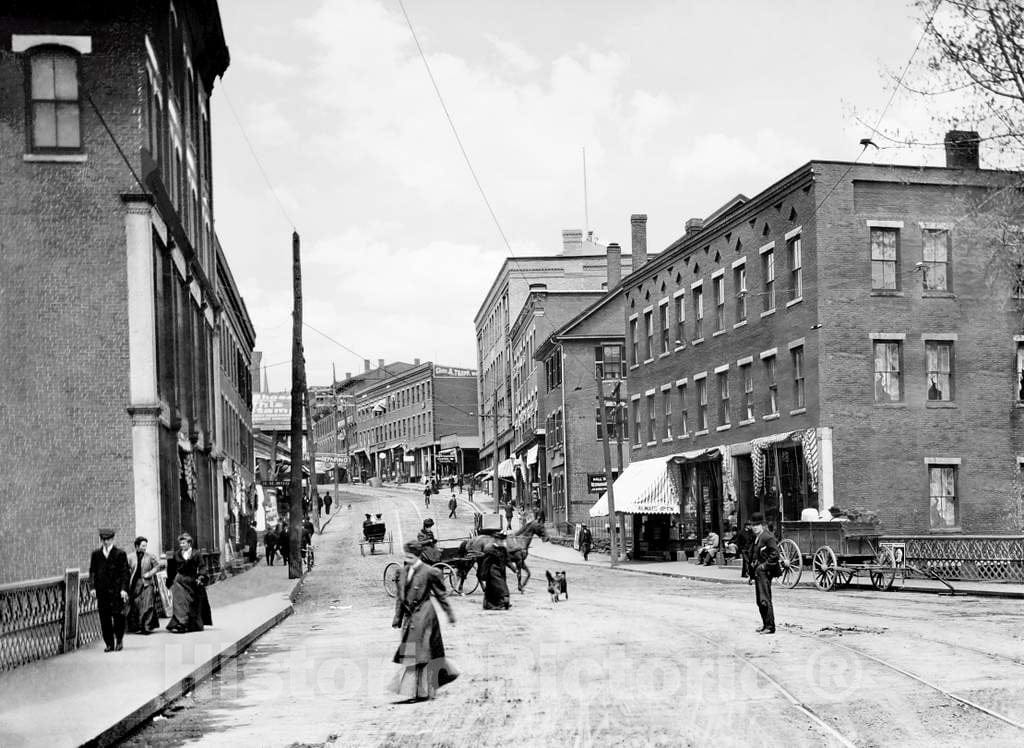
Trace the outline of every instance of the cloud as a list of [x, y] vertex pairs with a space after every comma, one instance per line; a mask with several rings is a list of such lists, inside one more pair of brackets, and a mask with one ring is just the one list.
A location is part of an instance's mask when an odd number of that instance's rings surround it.
[[232, 65], [239, 65], [257, 72], [278, 77], [290, 77], [298, 74], [299, 70], [297, 66], [288, 64], [267, 56], [251, 52], [236, 52], [232, 49]]
[[504, 61], [515, 71], [526, 73], [534, 73], [542, 67], [540, 61], [516, 43], [501, 39], [491, 34], [483, 35], [492, 45]]

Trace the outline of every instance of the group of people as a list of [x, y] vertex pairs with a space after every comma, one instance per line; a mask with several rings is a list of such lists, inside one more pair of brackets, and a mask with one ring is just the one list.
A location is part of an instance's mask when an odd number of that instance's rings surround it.
[[[462, 496], [465, 484], [464, 476], [460, 475], [449, 475], [446, 480], [450, 493], [449, 508], [453, 513], [457, 504], [456, 495]], [[443, 484], [443, 479], [435, 475], [425, 475], [422, 480], [423, 486], [424, 502], [426, 507], [430, 507], [431, 495], [439, 493]], [[468, 490], [469, 500], [472, 501], [475, 487], [474, 479], [470, 478], [468, 482]]]
[[[289, 524], [287, 520], [283, 520], [274, 527], [267, 529], [264, 535], [265, 557], [267, 566], [273, 566], [278, 553], [280, 554], [282, 563], [287, 566], [289, 564], [291, 544]], [[315, 528], [309, 516], [305, 515], [302, 522], [300, 547], [303, 551], [311, 545]]]
[[114, 545], [115, 529], [101, 528], [97, 531], [102, 545], [91, 553], [89, 571], [92, 587], [91, 596], [96, 600], [105, 652], [123, 651], [123, 639], [126, 632], [147, 635], [159, 627], [157, 573], [166, 566], [168, 585], [172, 602], [167, 630], [173, 633], [184, 633], [203, 630], [204, 626], [212, 625], [212, 617], [205, 587], [208, 581], [206, 564], [201, 553], [194, 549], [194, 541], [187, 532], [178, 537], [178, 548], [166, 564], [148, 549], [148, 539], [141, 535], [134, 540], [134, 552], [130, 554]]

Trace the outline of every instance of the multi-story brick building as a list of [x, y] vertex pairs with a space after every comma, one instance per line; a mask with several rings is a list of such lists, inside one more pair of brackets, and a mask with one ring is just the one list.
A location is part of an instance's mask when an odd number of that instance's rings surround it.
[[191, 531], [200, 549], [219, 549], [222, 527], [216, 499], [215, 410], [219, 349], [215, 336], [218, 310], [212, 193], [209, 102], [215, 79], [227, 69], [228, 57], [216, 2], [109, 2], [100, 5], [12, 0], [0, 9], [0, 221], [4, 232], [0, 261], [0, 314], [4, 355], [0, 364], [0, 429], [6, 436], [0, 467], [5, 477], [0, 493], [1, 520], [7, 528], [47, 528], [43, 533], [11, 533], [0, 547], [0, 581], [52, 575], [88, 559], [98, 525], [115, 527], [123, 545], [142, 532], [155, 552], [171, 549], [180, 531]]
[[355, 402], [358, 447], [356, 451], [366, 457], [361, 469], [368, 476], [401, 482], [418, 480], [425, 475], [450, 475], [475, 470], [479, 447], [475, 409], [476, 371], [437, 365], [427, 361], [361, 389], [356, 393]]
[[225, 541], [244, 543], [244, 530], [256, 516], [257, 504], [252, 418], [253, 393], [252, 378], [252, 363], [255, 340], [255, 330], [220, 245], [215, 237], [218, 298], [221, 310], [218, 321], [217, 336], [219, 363], [217, 374], [217, 405], [216, 420], [218, 428], [218, 489], [225, 529]]
[[[525, 302], [532, 283], [544, 283], [550, 291], [581, 290], [599, 291], [607, 273], [605, 248], [577, 230], [565, 230], [563, 234], [563, 253], [550, 256], [509, 257], [504, 261], [474, 319], [477, 338], [479, 423], [481, 465], [492, 477], [496, 471], [501, 477], [512, 479], [514, 474], [513, 459], [514, 438], [511, 388], [512, 384], [510, 338], [510, 322], [516, 319]], [[625, 256], [622, 261], [626, 267], [631, 267], [631, 257]], [[487, 481], [485, 488], [494, 485]], [[637, 221], [647, 216], [636, 216]]]
[[[1021, 530], [1020, 486], [1022, 337], [1019, 308], [1010, 302], [1013, 283], [988, 272], [1000, 248], [991, 236], [1020, 220], [1019, 214], [1007, 216], [996, 198], [1018, 182], [1018, 175], [978, 169], [977, 134], [950, 133], [946, 168], [810, 161], [750, 200], [739, 199], [707, 221], [690, 221], [688, 233], [624, 283], [632, 464], [616, 484], [617, 508], [643, 516], [634, 525], [638, 553], [673, 536], [693, 539], [762, 510], [774, 521], [800, 519], [803, 508], [825, 510], [833, 506], [875, 514], [889, 533], [1007, 533]], [[660, 473], [643, 467], [652, 459], [666, 466]]]

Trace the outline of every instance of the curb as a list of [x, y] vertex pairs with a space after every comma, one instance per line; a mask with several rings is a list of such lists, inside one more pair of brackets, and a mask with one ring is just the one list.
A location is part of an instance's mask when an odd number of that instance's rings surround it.
[[82, 744], [84, 748], [103, 748], [116, 744], [144, 723], [218, 671], [228, 662], [237, 657], [257, 640], [292, 614], [294, 610], [292, 605], [304, 578], [297, 580], [289, 595], [289, 605], [208, 660], [200, 664], [189, 674], [180, 679], [155, 697], [90, 740]]

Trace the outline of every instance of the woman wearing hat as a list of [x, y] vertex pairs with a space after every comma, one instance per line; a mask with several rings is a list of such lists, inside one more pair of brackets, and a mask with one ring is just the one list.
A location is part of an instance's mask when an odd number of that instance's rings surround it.
[[187, 533], [182, 533], [179, 537], [179, 547], [168, 566], [168, 581], [171, 585], [172, 615], [166, 629], [173, 633], [185, 633], [193, 631], [202, 631], [205, 625], [212, 625], [212, 618], [208, 599], [205, 588], [207, 569], [201, 553], [194, 549], [192, 537]]
[[389, 687], [391, 691], [406, 697], [409, 703], [433, 698], [438, 688], [454, 680], [459, 673], [446, 657], [439, 621], [431, 599], [435, 598], [446, 614], [450, 624], [455, 625], [455, 616], [449, 603], [441, 573], [424, 562], [421, 556], [423, 547], [415, 541], [405, 544], [406, 564], [399, 579], [393, 628], [402, 628], [402, 640], [392, 660], [404, 668], [396, 674]]
[[483, 610], [506, 610], [510, 608], [509, 591], [506, 578], [506, 573], [508, 562], [508, 550], [505, 542], [506, 534], [502, 532], [494, 533], [495, 542], [484, 549], [484, 555], [478, 565], [478, 574], [484, 593]]
[[422, 529], [418, 532], [417, 541], [421, 547], [421, 555], [424, 562], [432, 566], [441, 560], [441, 554], [436, 545], [437, 541], [433, 531], [434, 521], [431, 517], [424, 520]]

